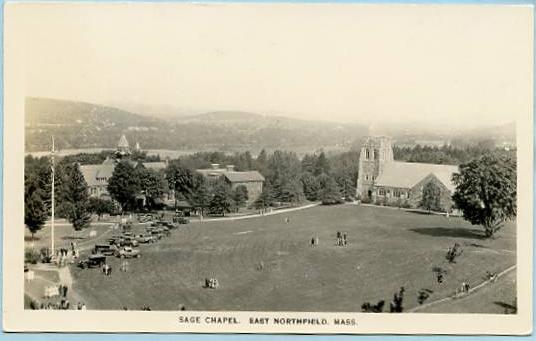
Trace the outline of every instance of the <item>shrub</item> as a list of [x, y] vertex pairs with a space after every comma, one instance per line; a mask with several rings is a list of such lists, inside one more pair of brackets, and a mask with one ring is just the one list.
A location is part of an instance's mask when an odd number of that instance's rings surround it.
[[25, 253], [25, 261], [26, 263], [37, 264], [40, 258], [40, 254], [38, 252], [31, 250], [26, 250]]

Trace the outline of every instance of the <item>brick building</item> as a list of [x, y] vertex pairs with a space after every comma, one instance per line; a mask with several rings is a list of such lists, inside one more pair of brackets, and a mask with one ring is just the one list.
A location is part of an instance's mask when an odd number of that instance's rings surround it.
[[235, 171], [233, 165], [228, 165], [224, 168], [220, 168], [218, 164], [212, 164], [210, 169], [199, 169], [196, 171], [210, 180], [218, 180], [222, 178], [230, 185], [233, 190], [242, 185], [245, 186], [248, 192], [248, 199], [246, 204], [248, 206], [258, 198], [262, 192], [265, 179], [258, 171]]

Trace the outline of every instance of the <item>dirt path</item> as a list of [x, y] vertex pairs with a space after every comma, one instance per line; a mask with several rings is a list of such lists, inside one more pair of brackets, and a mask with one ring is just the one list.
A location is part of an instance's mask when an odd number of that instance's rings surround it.
[[[489, 285], [493, 282], [486, 280], [476, 286], [470, 289], [466, 295], [460, 296], [451, 296], [440, 299], [424, 304], [418, 306], [408, 310], [407, 312], [416, 312], [423, 309], [442, 303], [454, 300], [458, 298], [465, 297], [477, 291], [485, 286]], [[501, 273], [497, 274], [497, 279], [501, 278], [515, 269], [516, 269], [516, 265], [514, 265], [502, 271]]]
[[319, 203], [315, 203], [302, 206], [284, 209], [272, 211], [264, 214], [251, 214], [240, 216], [228, 217], [214, 218], [210, 218], [202, 220], [192, 220], [189, 222], [195, 223], [199, 223], [217, 221], [227, 221], [247, 219], [255, 218], [280, 214], [301, 210], [315, 207], [321, 204]]

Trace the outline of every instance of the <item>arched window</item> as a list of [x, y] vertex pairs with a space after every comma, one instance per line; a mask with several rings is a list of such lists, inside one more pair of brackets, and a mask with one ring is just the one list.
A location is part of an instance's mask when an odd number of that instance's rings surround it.
[[374, 159], [377, 160], [379, 159], [379, 151], [380, 150], [376, 149], [374, 151]]
[[369, 149], [366, 149], [366, 159], [369, 160], [370, 158], [370, 153]]

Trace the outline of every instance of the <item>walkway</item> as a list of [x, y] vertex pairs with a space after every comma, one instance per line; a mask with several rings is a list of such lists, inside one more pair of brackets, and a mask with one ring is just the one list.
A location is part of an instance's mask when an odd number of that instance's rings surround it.
[[[424, 304], [418, 306], [408, 310], [407, 312], [416, 312], [425, 308], [438, 304], [454, 300], [459, 298], [466, 297], [471, 294], [487, 285], [491, 284], [490, 280], [485, 280], [476, 286], [470, 289], [467, 293], [462, 296], [455, 296], [457, 295], [447, 297], [440, 299]], [[515, 269], [516, 269], [516, 265], [514, 265], [502, 271], [501, 273], [497, 274], [497, 279], [502, 277]]]
[[201, 220], [196, 219], [189, 222], [193, 223], [200, 223], [216, 221], [228, 221], [237, 220], [248, 219], [266, 216], [281, 214], [310, 208], [315, 207], [320, 205], [320, 203], [314, 203], [306, 205], [297, 207], [270, 211], [264, 214], [252, 214], [240, 216], [223, 217], [217, 218], [209, 218]]

